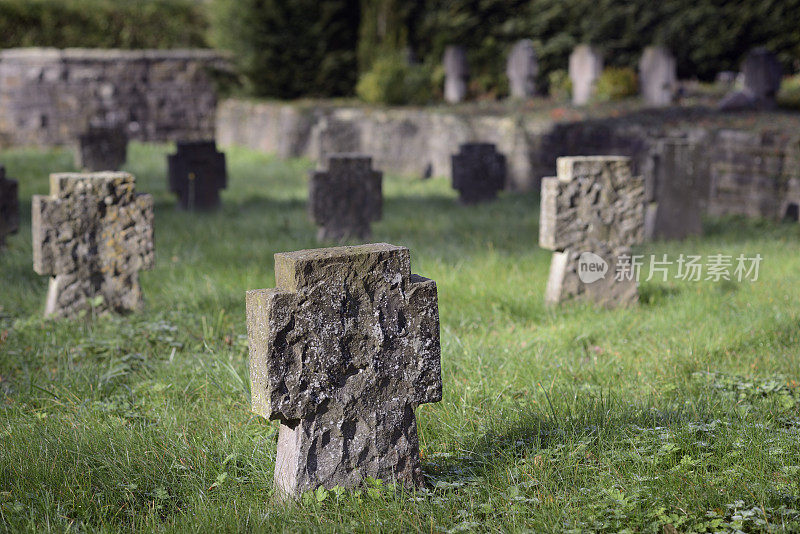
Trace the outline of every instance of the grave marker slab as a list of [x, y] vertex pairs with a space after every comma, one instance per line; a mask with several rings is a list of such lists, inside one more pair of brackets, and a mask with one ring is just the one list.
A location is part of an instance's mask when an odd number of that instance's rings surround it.
[[588, 103], [593, 95], [597, 78], [601, 75], [603, 68], [603, 62], [602, 57], [598, 51], [588, 45], [579, 45], [572, 52], [569, 59], [569, 74], [572, 84], [572, 100], [574, 105], [584, 105]]
[[5, 177], [6, 175], [5, 166], [0, 165], [0, 247], [4, 247], [6, 235], [18, 232], [20, 219], [18, 192], [18, 182]]
[[361, 154], [348, 154], [333, 154], [328, 157], [328, 169], [311, 171], [309, 189], [309, 209], [312, 220], [320, 227], [317, 236], [320, 241], [338, 241], [350, 238], [366, 239], [371, 235], [370, 223], [381, 219], [382, 213], [382, 172], [371, 169], [372, 157]]
[[84, 133], [79, 135], [75, 155], [75, 164], [78, 169], [89, 172], [116, 171], [120, 169], [127, 159], [127, 152], [128, 136], [124, 126], [92, 126]]
[[461, 203], [469, 204], [495, 199], [498, 192], [505, 187], [506, 177], [506, 157], [497, 151], [495, 145], [490, 143], [465, 143], [460, 146], [459, 153], [452, 156], [452, 187], [459, 191]]
[[748, 53], [742, 64], [742, 71], [744, 79], [744, 90], [753, 96], [758, 105], [765, 107], [774, 107], [776, 96], [780, 88], [782, 77], [782, 68], [775, 54], [764, 48], [755, 48]]
[[447, 102], [452, 103], [457, 103], [461, 102], [466, 98], [467, 92], [467, 86], [469, 75], [469, 70], [465, 48], [458, 46], [447, 46], [444, 53], [445, 85], [444, 97]]
[[[38, 274], [51, 276], [45, 312], [45, 316], [72, 317], [94, 306], [97, 311], [123, 312], [141, 309], [143, 302], [138, 276], [140, 270], [153, 268], [154, 259], [153, 234], [153, 200], [150, 194], [135, 194], [135, 178], [127, 172], [110, 173], [67, 173], [50, 175], [50, 196], [34, 195], [32, 205], [33, 260], [35, 270]], [[92, 302], [102, 296], [102, 303]]]
[[[589, 300], [608, 307], [633, 303], [639, 299], [636, 279], [615, 281], [618, 260], [630, 254], [630, 246], [641, 243], [644, 235], [645, 187], [642, 177], [632, 177], [630, 158], [618, 156], [594, 156], [590, 157], [562, 157], [557, 160], [558, 178], [543, 178], [540, 224], [540, 247], [554, 251], [545, 299], [547, 303], [554, 304], [571, 298]], [[585, 277], [579, 269], [597, 269], [591, 265], [607, 265], [604, 277], [585, 283], [580, 279], [592, 279], [591, 273]], [[583, 261], [581, 255], [589, 252]], [[598, 262], [592, 255], [601, 257]]]
[[532, 41], [528, 39], [524, 39], [517, 42], [513, 47], [508, 57], [506, 72], [509, 82], [510, 95], [514, 98], [526, 98], [536, 95], [536, 78], [538, 74], [538, 59]]
[[225, 154], [217, 151], [215, 141], [183, 141], [177, 143], [177, 153], [168, 156], [169, 178], [170, 191], [178, 195], [178, 204], [181, 208], [189, 210], [218, 208], [220, 204], [219, 190], [227, 187], [227, 178]]
[[382, 243], [275, 254], [276, 289], [248, 290], [246, 299], [249, 342], [252, 410], [265, 418], [280, 420], [274, 483], [280, 498], [293, 498], [318, 487], [356, 487], [368, 477], [395, 481], [407, 487], [422, 485], [415, 407], [442, 400], [437, 289], [434, 281], [410, 273], [409, 249]]
[[655, 106], [667, 106], [673, 102], [677, 86], [676, 62], [674, 57], [666, 48], [653, 46], [645, 49], [639, 63], [639, 75], [640, 89], [643, 100], [648, 104]]

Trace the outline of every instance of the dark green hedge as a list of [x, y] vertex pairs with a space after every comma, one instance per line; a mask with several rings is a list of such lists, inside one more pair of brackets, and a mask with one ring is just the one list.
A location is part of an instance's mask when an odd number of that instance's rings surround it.
[[25, 47], [29, 46], [111, 48], [171, 48], [208, 46], [206, 37], [208, 26], [204, 5], [192, 0], [0, 0], [0, 48]]

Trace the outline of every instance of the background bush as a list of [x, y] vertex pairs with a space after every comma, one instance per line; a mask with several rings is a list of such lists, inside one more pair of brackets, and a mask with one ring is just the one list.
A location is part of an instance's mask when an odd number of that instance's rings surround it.
[[602, 73], [596, 81], [595, 94], [595, 98], [599, 101], [609, 101], [637, 95], [638, 93], [638, 80], [636, 72], [632, 68], [624, 67], [609, 67], [604, 69]]
[[363, 100], [370, 103], [383, 103], [391, 105], [416, 104], [424, 104], [430, 101], [432, 96], [432, 68], [419, 64], [410, 64], [402, 54], [395, 53], [378, 58], [374, 60], [370, 69], [361, 76], [356, 88], [357, 95]]
[[208, 27], [207, 16], [201, 3], [190, 0], [0, 0], [0, 48], [26, 47], [31, 46], [109, 48], [158, 48], [203, 47], [209, 45], [206, 38]]

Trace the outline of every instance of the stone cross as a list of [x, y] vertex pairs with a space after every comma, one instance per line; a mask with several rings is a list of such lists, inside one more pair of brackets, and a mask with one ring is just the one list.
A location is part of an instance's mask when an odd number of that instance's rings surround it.
[[249, 342], [252, 410], [265, 418], [280, 420], [275, 471], [275, 484], [279, 498], [293, 498], [318, 487], [355, 487], [368, 477], [395, 481], [407, 487], [422, 485], [415, 407], [442, 400], [437, 289], [434, 281], [410, 273], [409, 249], [384, 243], [275, 254], [276, 289], [248, 290], [246, 301]]
[[135, 177], [125, 172], [80, 174], [76, 173], [54, 174], [50, 175], [50, 196], [34, 195], [32, 205], [33, 260], [35, 270], [38, 274], [51, 276], [45, 311], [46, 316], [73, 317], [90, 308], [100, 311], [126, 312], [141, 309], [143, 302], [138, 275], [140, 270], [152, 268], [154, 263], [153, 230], [153, 200], [150, 194], [135, 194]]
[[524, 39], [517, 42], [513, 47], [508, 57], [506, 71], [509, 81], [509, 88], [511, 97], [516, 98], [526, 98], [536, 95], [536, 79], [538, 72], [538, 59], [532, 41], [528, 39]]
[[540, 247], [555, 251], [552, 259], [545, 300], [549, 305], [573, 298], [588, 300], [609, 307], [633, 303], [638, 300], [637, 283], [634, 276], [616, 281], [617, 264], [625, 262], [625, 256], [630, 257], [630, 246], [641, 243], [644, 235], [645, 186], [642, 177], [632, 177], [630, 158], [618, 156], [596, 156], [592, 157], [562, 157], [557, 160], [557, 178], [544, 178], [542, 184], [540, 227]]
[[666, 48], [653, 46], [645, 49], [639, 63], [639, 75], [640, 89], [642, 97], [647, 104], [655, 106], [666, 106], [672, 103], [676, 94], [677, 84], [676, 64], [674, 56]]
[[309, 187], [309, 210], [312, 220], [320, 226], [317, 238], [321, 241], [341, 241], [349, 238], [366, 239], [371, 235], [370, 223], [381, 219], [382, 213], [382, 173], [371, 168], [371, 156], [350, 153], [328, 155], [328, 169], [311, 171]]
[[742, 71], [744, 78], [744, 91], [755, 100], [756, 105], [768, 108], [774, 107], [776, 96], [780, 88], [782, 77], [782, 69], [776, 55], [764, 48], [755, 48], [748, 53], [742, 64]]
[[464, 48], [459, 46], [447, 46], [444, 53], [445, 87], [444, 93], [445, 99], [448, 103], [457, 103], [461, 102], [466, 98], [467, 92], [467, 84], [469, 76], [469, 70], [466, 53]]
[[588, 45], [579, 45], [572, 52], [569, 59], [569, 75], [572, 85], [572, 100], [574, 105], [584, 105], [588, 103], [593, 95], [596, 81], [602, 73], [603, 67], [603, 62], [602, 57], [598, 51]]
[[225, 154], [217, 151], [215, 141], [183, 141], [177, 143], [177, 153], [168, 156], [169, 178], [170, 190], [178, 196], [179, 207], [189, 210], [217, 208], [220, 204], [219, 190], [226, 188], [227, 180]]
[[127, 151], [128, 137], [124, 126], [91, 126], [88, 130], [79, 136], [75, 154], [75, 164], [77, 168], [87, 172], [116, 171], [120, 169], [127, 159]]
[[5, 237], [10, 234], [17, 232], [19, 228], [20, 216], [19, 210], [18, 187], [17, 181], [6, 178], [5, 173], [5, 167], [0, 164], [0, 247], [5, 246]]
[[498, 192], [505, 187], [506, 177], [506, 157], [497, 151], [495, 145], [490, 143], [467, 143], [460, 145], [460, 152], [452, 156], [452, 187], [459, 191], [460, 201], [466, 204], [470, 204], [495, 199]]

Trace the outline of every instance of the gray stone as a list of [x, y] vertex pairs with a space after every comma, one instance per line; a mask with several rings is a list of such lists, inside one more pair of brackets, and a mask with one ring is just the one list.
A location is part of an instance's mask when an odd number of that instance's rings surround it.
[[639, 63], [639, 78], [641, 94], [646, 103], [656, 106], [665, 106], [672, 103], [676, 94], [677, 84], [676, 62], [674, 57], [665, 47], [647, 47], [644, 51]]
[[319, 241], [340, 241], [353, 238], [366, 239], [371, 235], [370, 223], [381, 219], [382, 213], [382, 172], [371, 169], [372, 158], [361, 154], [333, 154], [328, 157], [328, 169], [311, 171], [309, 187], [309, 210], [312, 220], [320, 227], [317, 235]]
[[213, 209], [219, 207], [220, 203], [219, 190], [225, 188], [227, 184], [226, 161], [224, 153], [216, 151], [215, 141], [182, 141], [177, 143], [177, 153], [168, 156], [168, 166], [170, 191], [178, 195], [178, 206], [188, 210], [203, 209]]
[[758, 106], [758, 102], [754, 95], [751, 92], [742, 90], [736, 90], [728, 93], [718, 102], [716, 108], [720, 111], [734, 111], [755, 110]]
[[[637, 280], [616, 280], [616, 266], [622, 257], [630, 254], [630, 247], [642, 242], [644, 236], [645, 186], [642, 177], [632, 177], [630, 158], [615, 156], [596, 156], [592, 157], [562, 157], [557, 160], [558, 178], [544, 178], [542, 184], [540, 227], [540, 246], [556, 252], [552, 259], [545, 300], [550, 305], [570, 299], [588, 300], [609, 307], [632, 304], [638, 300]], [[583, 253], [597, 254], [609, 267], [603, 278], [589, 283], [580, 280], [580, 258]]]
[[652, 196], [645, 233], [648, 239], [683, 239], [687, 237], [702, 234], [702, 216], [705, 211], [710, 187], [708, 159], [702, 145], [682, 139], [666, 139], [659, 142], [651, 154], [652, 175], [653, 179]]
[[443, 63], [445, 72], [445, 87], [444, 92], [445, 100], [449, 103], [459, 103], [466, 99], [467, 91], [467, 86], [469, 75], [469, 68], [465, 48], [458, 46], [448, 46], [445, 50]]
[[127, 152], [128, 138], [126, 128], [120, 124], [116, 126], [90, 126], [88, 130], [79, 136], [75, 154], [75, 164], [78, 169], [89, 172], [116, 171], [120, 169], [127, 159]]
[[20, 218], [18, 192], [18, 182], [5, 177], [6, 175], [5, 166], [0, 165], [0, 247], [5, 246], [5, 239], [7, 235], [17, 232], [19, 228]]
[[770, 108], [774, 107], [776, 96], [780, 88], [782, 77], [782, 68], [775, 55], [771, 52], [763, 48], [756, 48], [749, 52], [742, 64], [742, 72], [744, 76], [744, 90], [752, 95], [761, 107]]
[[153, 228], [153, 200], [151, 195], [135, 193], [135, 178], [127, 172], [110, 173], [67, 173], [50, 175], [50, 196], [34, 195], [32, 205], [33, 262], [37, 274], [51, 276], [45, 312], [46, 316], [73, 317], [86, 310], [125, 312], [141, 309], [143, 302], [138, 276], [140, 270], [152, 268], [154, 263]]
[[569, 74], [572, 84], [572, 102], [576, 105], [585, 105], [590, 101], [594, 94], [596, 81], [602, 73], [603, 67], [603, 61], [602, 57], [598, 51], [588, 45], [579, 45], [572, 52], [569, 59]]
[[459, 193], [461, 203], [470, 204], [494, 199], [499, 191], [505, 187], [506, 177], [506, 161], [505, 156], [497, 151], [495, 145], [490, 143], [466, 143], [461, 145], [459, 153], [452, 156], [452, 185]]
[[510, 95], [514, 98], [526, 98], [536, 95], [536, 78], [538, 74], [538, 59], [532, 41], [528, 39], [524, 39], [517, 42], [513, 47], [508, 57], [506, 71], [509, 81], [509, 85]]
[[423, 486], [416, 422], [414, 411], [421, 404], [441, 401], [442, 396], [437, 289], [434, 281], [410, 273], [409, 249], [386, 244], [372, 244], [275, 254], [276, 289], [248, 290], [246, 299], [249, 342], [252, 410], [262, 417], [280, 420], [274, 483], [279, 498], [293, 498], [318, 487], [355, 487], [368, 477], [391, 480], [408, 487]]

